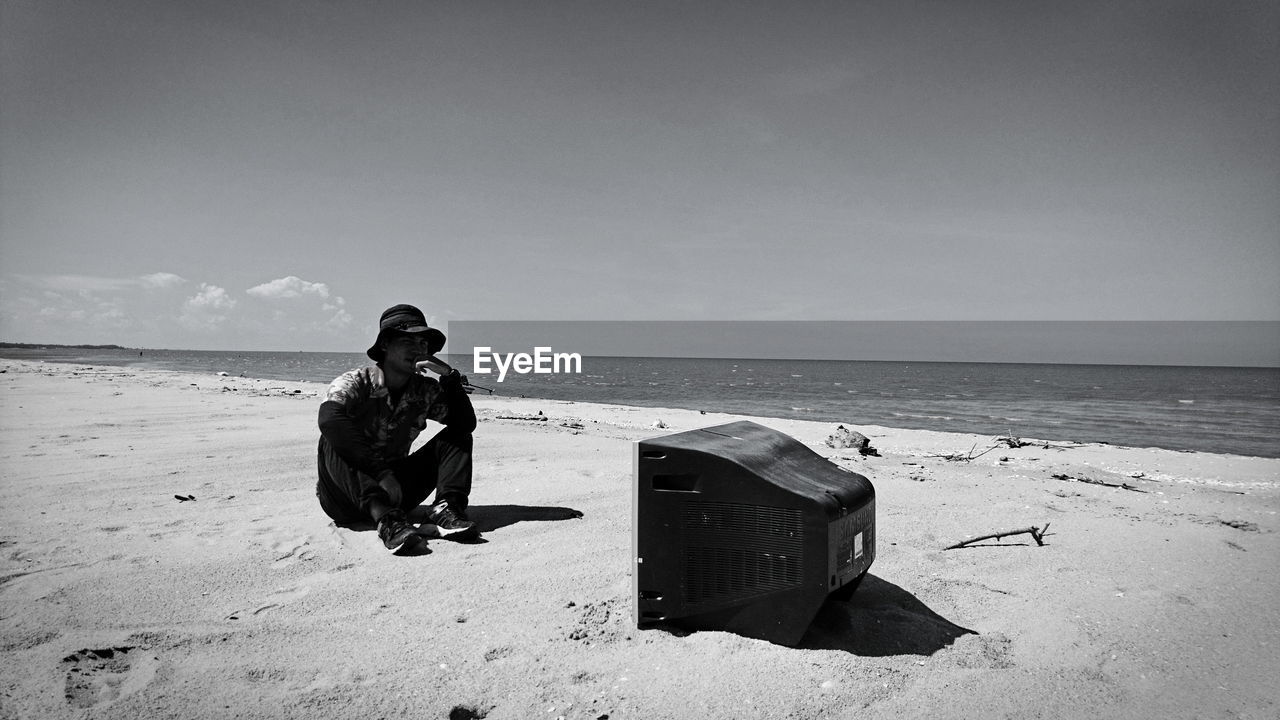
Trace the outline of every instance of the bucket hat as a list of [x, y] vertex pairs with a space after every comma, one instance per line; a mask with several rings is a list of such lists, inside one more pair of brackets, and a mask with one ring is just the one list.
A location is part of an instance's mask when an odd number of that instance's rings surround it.
[[365, 353], [376, 362], [381, 362], [385, 356], [383, 348], [384, 342], [393, 335], [426, 333], [430, 355], [434, 355], [442, 349], [446, 341], [445, 333], [429, 326], [423, 313], [416, 307], [406, 304], [398, 304], [384, 311], [380, 319], [378, 336], [374, 343]]

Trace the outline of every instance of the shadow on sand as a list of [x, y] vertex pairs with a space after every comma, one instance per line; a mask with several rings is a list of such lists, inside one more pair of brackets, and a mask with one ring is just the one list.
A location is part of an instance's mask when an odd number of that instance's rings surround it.
[[[546, 506], [492, 505], [470, 506], [467, 513], [480, 533], [486, 533], [524, 521], [556, 521], [583, 518], [583, 512], [571, 508]], [[406, 519], [413, 524], [426, 523], [431, 510], [430, 506], [422, 505], [406, 513]], [[355, 531], [374, 531], [378, 528], [372, 521], [351, 523], [332, 523], [336, 526]], [[483, 538], [470, 538], [470, 542], [483, 542]]]
[[572, 508], [545, 506], [496, 505], [472, 506], [468, 508], [468, 515], [482, 534], [525, 521], [557, 521], [582, 518], [584, 513]]
[[955, 642], [959, 637], [976, 632], [955, 624], [934, 612], [909, 592], [869, 573], [849, 601], [829, 599], [820, 610], [798, 646], [805, 649], [828, 649], [843, 650], [860, 656], [931, 655]]

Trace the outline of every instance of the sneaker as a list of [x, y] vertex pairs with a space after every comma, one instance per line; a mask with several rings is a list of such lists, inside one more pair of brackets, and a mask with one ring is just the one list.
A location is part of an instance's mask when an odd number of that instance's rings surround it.
[[403, 514], [398, 511], [393, 511], [386, 514], [378, 523], [378, 536], [383, 542], [385, 547], [395, 553], [403, 551], [417, 545], [419, 540], [415, 528], [407, 522]]
[[453, 510], [447, 502], [443, 501], [434, 506], [427, 519], [427, 523], [434, 525], [440, 537], [445, 537], [475, 533], [475, 523], [467, 519], [464, 512]]

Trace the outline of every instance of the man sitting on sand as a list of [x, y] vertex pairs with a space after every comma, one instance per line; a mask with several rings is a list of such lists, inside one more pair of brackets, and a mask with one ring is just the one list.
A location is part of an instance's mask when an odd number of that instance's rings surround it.
[[[319, 411], [318, 498], [323, 511], [339, 525], [376, 522], [379, 538], [392, 553], [408, 552], [425, 542], [406, 518], [406, 512], [416, 508], [435, 490], [435, 501], [426, 520], [442, 536], [462, 536], [475, 533], [474, 524], [465, 517], [472, 480], [472, 436], [477, 420], [464, 386], [465, 378], [454, 369], [437, 380], [418, 374], [416, 363], [434, 356], [445, 345], [445, 334], [429, 326], [421, 310], [404, 304], [389, 308], [381, 315], [379, 335], [367, 354], [377, 366], [351, 370], [334, 380]], [[446, 426], [413, 454], [410, 447], [430, 419]]]

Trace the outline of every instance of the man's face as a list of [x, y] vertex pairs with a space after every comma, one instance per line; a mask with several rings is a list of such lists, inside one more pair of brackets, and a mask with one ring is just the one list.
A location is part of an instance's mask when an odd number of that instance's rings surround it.
[[389, 340], [386, 345], [386, 356], [383, 363], [391, 363], [401, 368], [412, 371], [414, 363], [429, 356], [430, 348], [426, 333], [398, 335]]

